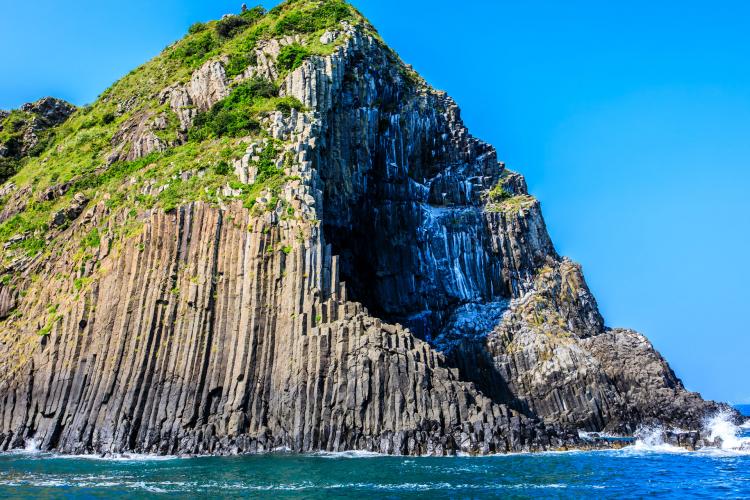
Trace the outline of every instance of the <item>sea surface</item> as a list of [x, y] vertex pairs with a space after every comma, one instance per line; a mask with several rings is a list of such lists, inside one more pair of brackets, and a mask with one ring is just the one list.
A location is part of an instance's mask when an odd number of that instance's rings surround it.
[[[588, 452], [559, 452], [473, 457], [422, 458], [381, 456], [362, 453], [295, 455], [280, 453], [261, 456], [185, 458], [141, 456], [95, 457], [88, 456], [66, 457], [42, 453], [29, 449], [0, 455], [0, 498], [142, 498], [146, 496], [182, 498], [208, 497], [215, 498], [258, 497], [289, 498], [481, 498], [490, 497], [521, 498], [623, 498], [652, 496], [659, 498], [750, 498], [750, 451], [740, 449], [750, 444], [750, 429], [737, 427], [718, 417], [709, 423], [709, 431], [724, 438], [725, 448], [689, 452], [663, 444], [647, 433], [633, 445], [620, 450]], [[750, 416], [750, 405], [740, 409]]]

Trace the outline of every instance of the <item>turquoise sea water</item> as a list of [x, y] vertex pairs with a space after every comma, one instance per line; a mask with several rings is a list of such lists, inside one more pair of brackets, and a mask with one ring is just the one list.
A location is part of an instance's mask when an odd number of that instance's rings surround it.
[[[645, 440], [623, 450], [611, 451], [528, 454], [482, 457], [421, 458], [372, 456], [363, 454], [300, 455], [276, 454], [262, 456], [189, 458], [121, 457], [107, 459], [88, 457], [63, 457], [26, 451], [0, 455], [0, 498], [140, 498], [144, 496], [232, 498], [254, 496], [281, 498], [328, 498], [332, 497], [389, 498], [415, 497], [428, 498], [538, 497], [549, 498], [613, 498], [654, 496], [659, 497], [750, 498], [750, 452], [731, 449], [711, 449], [689, 452]], [[740, 429], [738, 439], [750, 439], [750, 429]]]

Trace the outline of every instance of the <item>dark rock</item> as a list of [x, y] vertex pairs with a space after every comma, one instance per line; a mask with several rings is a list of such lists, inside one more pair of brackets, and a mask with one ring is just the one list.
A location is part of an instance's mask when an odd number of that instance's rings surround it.
[[63, 226], [69, 222], [77, 219], [81, 214], [85, 208], [88, 202], [88, 200], [83, 193], [76, 193], [68, 207], [57, 211], [53, 215], [51, 222], [51, 227], [59, 227]]
[[71, 182], [62, 183], [46, 188], [41, 194], [39, 198], [42, 201], [52, 201], [67, 193], [73, 183]]

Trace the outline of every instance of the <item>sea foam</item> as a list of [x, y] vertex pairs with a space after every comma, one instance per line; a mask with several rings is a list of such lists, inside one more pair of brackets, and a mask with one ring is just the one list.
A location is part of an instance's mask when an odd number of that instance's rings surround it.
[[[703, 426], [702, 433], [706, 440], [719, 444], [716, 446], [707, 446], [700, 449], [697, 453], [716, 455], [733, 455], [737, 454], [750, 455], [750, 437], [743, 437], [743, 429], [748, 428], [748, 421], [741, 426], [734, 423], [732, 413], [724, 411], [720, 411], [706, 419]], [[677, 453], [690, 453], [687, 449], [672, 445], [664, 441], [665, 429], [660, 426], [640, 428], [636, 433], [636, 443], [625, 449], [641, 452]], [[670, 429], [671, 432], [680, 432], [680, 429]]]
[[720, 449], [725, 450], [733, 450], [737, 451], [750, 452], [750, 438], [746, 437], [742, 437], [742, 428], [734, 423], [731, 414], [725, 411], [722, 411], [707, 419], [705, 426], [705, 432], [710, 440], [721, 438]]

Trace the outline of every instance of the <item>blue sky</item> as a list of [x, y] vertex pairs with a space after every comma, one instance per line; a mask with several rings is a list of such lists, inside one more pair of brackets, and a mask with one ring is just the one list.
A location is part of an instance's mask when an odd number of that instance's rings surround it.
[[[750, 4], [738, 1], [539, 1], [354, 0], [354, 4], [375, 24], [385, 39], [434, 86], [448, 91], [461, 106], [465, 120], [473, 134], [495, 145], [508, 166], [525, 174], [532, 192], [542, 201], [548, 226], [559, 252], [581, 262], [608, 325], [632, 327], [646, 334], [670, 362], [687, 387], [711, 398], [750, 403], [749, 266], [750, 220]], [[113, 82], [181, 36], [190, 24], [239, 10], [241, 1], [161, 0], [98, 1], [0, 0], [0, 46], [4, 47], [0, 75], [0, 108], [12, 108], [45, 95], [56, 95], [81, 105], [90, 102]]]

